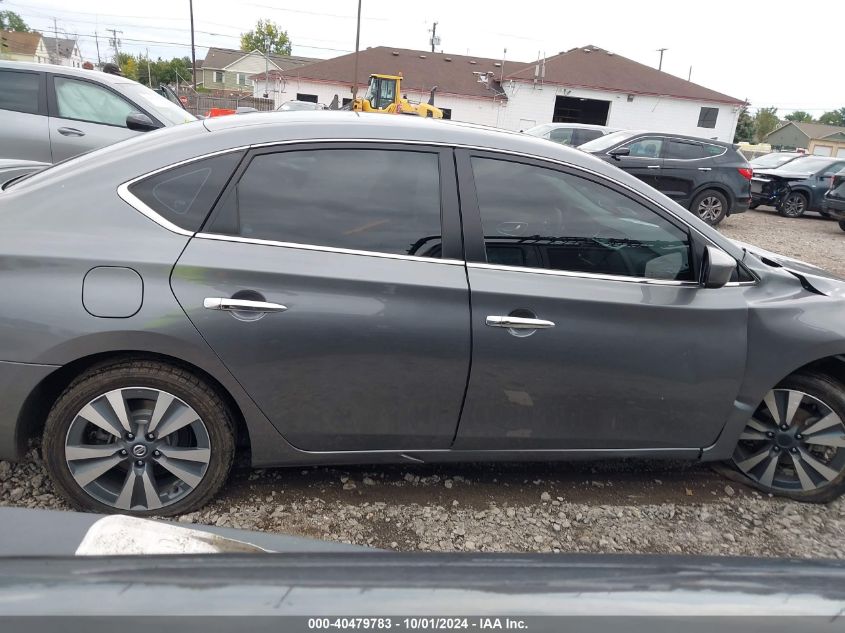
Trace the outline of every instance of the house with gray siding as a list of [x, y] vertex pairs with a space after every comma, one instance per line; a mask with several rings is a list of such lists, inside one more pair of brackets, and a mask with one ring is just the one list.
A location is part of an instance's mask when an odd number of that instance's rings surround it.
[[219, 90], [253, 92], [253, 83], [250, 77], [267, 69], [284, 73], [295, 70], [317, 60], [311, 58], [292, 56], [269, 55], [266, 59], [263, 53], [256, 50], [248, 52], [239, 50], [216, 48], [209, 48], [201, 68], [198, 69], [198, 84], [210, 90]]
[[790, 122], [773, 131], [765, 137], [764, 142], [769, 144], [775, 149], [787, 151], [798, 149], [803, 149], [815, 155], [839, 157], [845, 155], [845, 127], [814, 123]]

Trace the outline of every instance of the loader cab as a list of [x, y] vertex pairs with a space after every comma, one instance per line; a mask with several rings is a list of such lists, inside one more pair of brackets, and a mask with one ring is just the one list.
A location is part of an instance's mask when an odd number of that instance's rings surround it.
[[364, 99], [369, 102], [372, 109], [384, 110], [397, 101], [397, 97], [400, 77], [387, 75], [371, 75], [369, 85]]

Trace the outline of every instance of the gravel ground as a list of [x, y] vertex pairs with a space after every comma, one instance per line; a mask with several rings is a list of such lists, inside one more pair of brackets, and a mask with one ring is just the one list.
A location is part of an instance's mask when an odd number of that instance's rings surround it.
[[[178, 521], [287, 533], [399, 550], [462, 551], [517, 551], [671, 553], [845, 558], [845, 499], [826, 505], [809, 505], [768, 497], [720, 477], [704, 464], [627, 461], [562, 464], [435, 465], [253, 470], [239, 466], [218, 499], [200, 511], [178, 517]], [[845, 275], [844, 235], [837, 224], [812, 217], [790, 220], [764, 209], [728, 218], [720, 228], [726, 235], [811, 262]], [[54, 492], [35, 447], [21, 464], [0, 463], [0, 505], [68, 509]]]

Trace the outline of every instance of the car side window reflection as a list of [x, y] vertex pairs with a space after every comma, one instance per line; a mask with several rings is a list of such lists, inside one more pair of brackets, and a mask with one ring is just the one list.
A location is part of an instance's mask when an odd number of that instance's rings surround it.
[[307, 245], [434, 258], [441, 258], [441, 205], [438, 154], [419, 151], [354, 149], [317, 149], [255, 155], [235, 188], [230, 189], [212, 223], [211, 232], [232, 234], [245, 237]]
[[629, 157], [646, 158], [659, 158], [661, 153], [663, 141], [658, 138], [643, 138], [623, 146], [630, 149]]
[[502, 265], [541, 268], [574, 272], [653, 279], [687, 281], [693, 278], [690, 255], [690, 239], [687, 233], [636, 201], [594, 181], [550, 169], [503, 160], [473, 157], [472, 164], [482, 222], [488, 263]]

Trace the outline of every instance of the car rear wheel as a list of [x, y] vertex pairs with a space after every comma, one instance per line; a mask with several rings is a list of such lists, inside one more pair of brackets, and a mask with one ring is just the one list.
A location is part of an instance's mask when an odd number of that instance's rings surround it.
[[799, 192], [789, 192], [783, 199], [779, 207], [780, 214], [786, 217], [800, 217], [806, 211], [808, 204], [808, 200], [807, 196]]
[[234, 425], [228, 407], [210, 386], [186, 370], [179, 367], [153, 361], [124, 361], [96, 368], [74, 381], [57, 400], [46, 421], [43, 442], [44, 459], [53, 482], [71, 505], [79, 510], [138, 515], [172, 515], [194, 510], [206, 504], [226, 481], [234, 456]]
[[725, 196], [720, 192], [713, 190], [705, 190], [696, 196], [693, 200], [690, 208], [701, 219], [709, 225], [714, 226], [720, 223], [727, 213], [728, 206], [728, 202]]
[[825, 502], [835, 499], [845, 490], [845, 386], [822, 374], [794, 374], [768, 392], [741, 434], [732, 459], [733, 464], [747, 483], [763, 491], [804, 501]]

